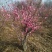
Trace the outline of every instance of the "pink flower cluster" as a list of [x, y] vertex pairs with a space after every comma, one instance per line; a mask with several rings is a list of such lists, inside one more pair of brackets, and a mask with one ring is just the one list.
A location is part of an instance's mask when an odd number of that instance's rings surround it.
[[[44, 21], [46, 20], [43, 20], [48, 18], [47, 13], [44, 15], [45, 12], [44, 11], [46, 10], [48, 10], [42, 7], [38, 8], [35, 6], [31, 5], [27, 5], [21, 4], [21, 7], [17, 7], [19, 6], [12, 8], [14, 9], [10, 12], [11, 11], [7, 12], [4, 8], [3, 6], [1, 12], [2, 12], [4, 17], [5, 17], [6, 20], [10, 20], [8, 19], [11, 18], [13, 19], [13, 17], [15, 21], [18, 20], [16, 21], [20, 21], [21, 24], [24, 25], [26, 34], [27, 32], [31, 32], [30, 33], [35, 31], [36, 30], [40, 29], [43, 21]], [[45, 18], [42, 18], [42, 12], [44, 17]], [[14, 6], [15, 6], [15, 5], [14, 4]], [[12, 14], [12, 15], [11, 16], [11, 14]], [[29, 30], [30, 29], [32, 30]], [[44, 9], [45, 9], [45, 10], [44, 10]]]
[[33, 32], [41, 27], [41, 23], [43, 23], [38, 20], [40, 20], [39, 17], [38, 13], [36, 12], [38, 12], [37, 8], [36, 8], [33, 6], [28, 6], [24, 7], [22, 4], [22, 9], [19, 9], [17, 6], [17, 8], [13, 10], [13, 14], [16, 20], [17, 19], [19, 22], [19, 19], [23, 26], [23, 23], [26, 27], [25, 30], [26, 34], [30, 28], [31, 29], [30, 32]]

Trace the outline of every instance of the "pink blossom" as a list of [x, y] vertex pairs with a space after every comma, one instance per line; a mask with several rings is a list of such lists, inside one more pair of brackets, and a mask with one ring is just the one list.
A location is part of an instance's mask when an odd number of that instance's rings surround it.
[[[31, 5], [26, 5], [25, 7], [23, 4], [21, 9], [20, 9], [17, 7], [14, 8], [12, 12], [12, 17], [16, 18], [15, 19], [15, 20], [20, 21], [21, 24], [26, 26], [25, 31], [26, 32], [30, 29], [31, 29], [30, 32], [37, 30], [41, 27], [42, 21], [41, 22], [39, 21], [41, 16], [39, 13], [39, 10], [41, 13], [41, 8], [42, 10], [44, 9], [44, 8], [42, 9], [42, 6], [40, 9], [39, 9]], [[10, 19], [11, 15], [7, 13], [5, 16], [8, 18], [9, 17]], [[46, 17], [45, 17], [46, 20], [48, 18]], [[45, 11], [46, 11], [46, 9], [44, 10]], [[45, 15], [47, 16], [47, 14]], [[3, 10], [2, 9], [2, 11], [3, 11]], [[4, 9], [4, 11], [5, 11], [5, 10]]]
[[46, 20], [48, 17], [45, 17]]
[[6, 15], [10, 18], [12, 16], [9, 14]]

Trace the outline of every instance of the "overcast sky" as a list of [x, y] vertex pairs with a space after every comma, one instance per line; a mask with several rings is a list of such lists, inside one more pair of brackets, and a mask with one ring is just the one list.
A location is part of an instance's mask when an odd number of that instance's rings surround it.
[[[0, 0], [0, 7], [5, 6], [7, 6], [7, 4], [14, 3], [16, 1], [25, 1], [23, 0]], [[6, 2], [7, 2], [7, 3], [6, 4]]]
[[[26, 1], [24, 0], [0, 0], [0, 8], [3, 6], [7, 7], [8, 4], [13, 3], [16, 1]], [[43, 4], [46, 0], [42, 0]], [[6, 4], [6, 2], [7, 2], [7, 3]]]

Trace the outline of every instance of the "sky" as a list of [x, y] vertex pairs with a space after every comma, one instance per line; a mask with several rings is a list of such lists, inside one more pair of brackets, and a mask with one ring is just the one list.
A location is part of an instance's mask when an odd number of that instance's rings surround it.
[[[7, 5], [15, 2], [16, 1], [26, 1], [24, 0], [0, 0], [0, 9], [2, 6], [6, 6], [4, 7], [7, 8], [9, 7]], [[47, 0], [42, 0], [42, 4], [43, 3]], [[7, 3], [6, 4], [6, 2], [7, 2]]]
[[[0, 9], [3, 5], [6, 9], [8, 6], [6, 5], [13, 3], [17, 1], [25, 1], [23, 0], [0, 0]], [[6, 4], [6, 2], [7, 2], [7, 3]]]
[[[3, 6], [1, 5], [6, 6], [6, 1], [7, 3], [7, 4], [12, 3], [14, 3], [16, 1], [26, 1], [24, 0], [0, 0], [0, 6]], [[42, 1], [44, 2], [45, 0]]]

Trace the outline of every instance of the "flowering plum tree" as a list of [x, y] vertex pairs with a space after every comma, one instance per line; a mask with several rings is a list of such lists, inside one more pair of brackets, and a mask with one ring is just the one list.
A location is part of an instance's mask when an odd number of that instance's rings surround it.
[[[36, 7], [32, 5], [24, 5], [22, 2], [20, 6], [19, 5], [16, 8], [14, 8], [14, 10], [12, 12], [13, 13], [14, 21], [18, 20], [17, 21], [20, 21], [20, 23], [22, 28], [22, 34], [25, 36], [24, 39], [22, 42], [23, 43], [23, 47], [27, 47], [25, 46], [26, 45], [26, 40], [28, 33], [31, 33], [41, 28], [42, 25], [42, 21], [40, 20], [41, 16], [39, 15], [39, 7]], [[25, 48], [24, 49], [25, 50]], [[20, 7], [21, 6], [21, 7]]]
[[[3, 12], [3, 15], [5, 17], [5, 21], [10, 20], [12, 17], [13, 21], [16, 21], [19, 22], [21, 24], [22, 33], [25, 37], [24, 37], [24, 40], [21, 41], [23, 42], [23, 46], [26, 41], [26, 37], [27, 37], [28, 33], [32, 33], [35, 32], [37, 30], [39, 30], [42, 27], [43, 22], [47, 19], [48, 16], [47, 16], [47, 14], [44, 15], [42, 16], [41, 14], [43, 13], [40, 12], [43, 10], [41, 6], [39, 7], [39, 5], [35, 6], [35, 4], [34, 5], [27, 5], [27, 4], [25, 4], [22, 2], [22, 3], [20, 3], [20, 6], [18, 4], [17, 7], [15, 7], [15, 4], [13, 10], [11, 12], [9, 11], [8, 13], [4, 8], [0, 11]], [[41, 2], [39, 3], [40, 4]], [[44, 16], [44, 18], [43, 17]], [[41, 10], [42, 9], [42, 10]]]

